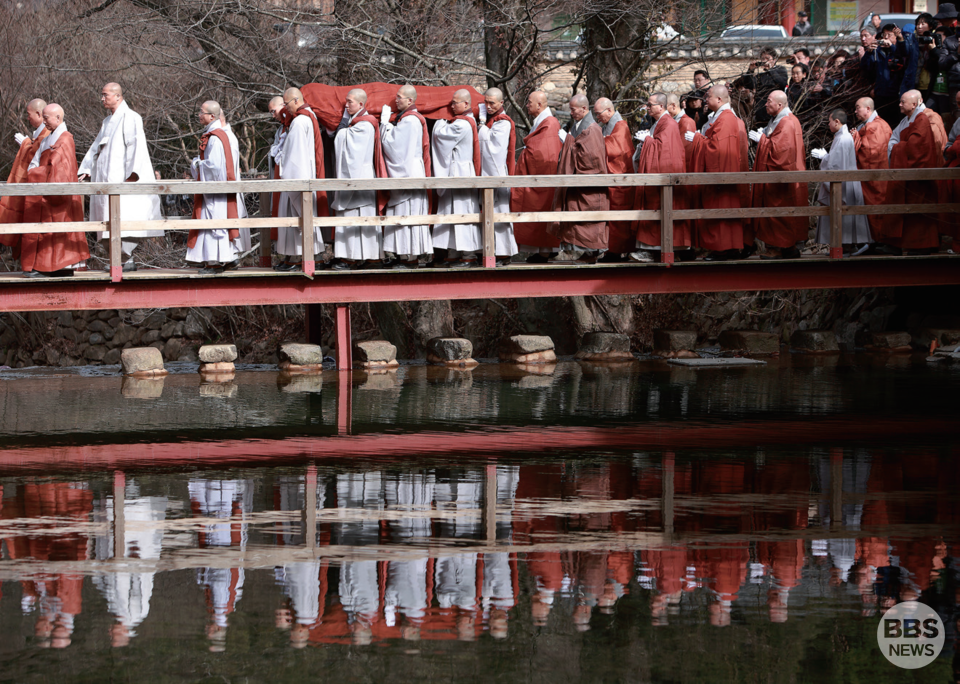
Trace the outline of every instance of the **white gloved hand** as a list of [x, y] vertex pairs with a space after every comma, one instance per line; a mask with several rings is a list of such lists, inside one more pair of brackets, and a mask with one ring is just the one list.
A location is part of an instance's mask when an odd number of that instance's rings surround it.
[[389, 123], [392, 111], [388, 105], [384, 105], [381, 112], [380, 121], [381, 125]]
[[689, 131], [684, 134], [684, 137], [687, 142], [691, 142], [694, 140], [696, 133], [694, 132]]
[[18, 146], [23, 144], [22, 143], [28, 138], [26, 136], [19, 132], [14, 135], [15, 139]]
[[758, 130], [750, 131], [748, 134], [749, 139], [757, 144], [759, 142], [763, 134], [763, 129], [756, 129]]
[[822, 148], [817, 148], [813, 150], [810, 153], [813, 158], [820, 160], [824, 159], [827, 155], [826, 149]]
[[485, 103], [481, 103], [478, 105], [479, 115], [479, 119], [481, 123], [486, 123], [488, 116], [487, 109]]
[[642, 130], [637, 132], [634, 136], [636, 140], [640, 141], [642, 143], [646, 138], [650, 136], [649, 130]]

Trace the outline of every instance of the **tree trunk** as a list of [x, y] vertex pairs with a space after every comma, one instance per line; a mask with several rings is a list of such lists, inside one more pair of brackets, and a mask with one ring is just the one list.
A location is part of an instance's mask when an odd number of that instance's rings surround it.
[[383, 336], [397, 347], [398, 359], [421, 359], [426, 357], [426, 346], [430, 339], [437, 337], [450, 337], [455, 336], [451, 306], [448, 300], [408, 302], [379, 302], [371, 304], [371, 309]]

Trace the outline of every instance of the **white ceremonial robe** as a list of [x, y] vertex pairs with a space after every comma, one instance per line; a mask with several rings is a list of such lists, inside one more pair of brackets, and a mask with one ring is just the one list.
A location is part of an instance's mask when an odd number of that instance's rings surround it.
[[[478, 130], [478, 137], [481, 154], [481, 167], [483, 176], [509, 176], [507, 158], [511, 126], [508, 121], [501, 120], [494, 123], [492, 127], [480, 126]], [[494, 224], [495, 240], [495, 255], [499, 257], [509, 257], [519, 252], [514, 236], [512, 223], [499, 222]], [[494, 190], [494, 211], [498, 213], [510, 213], [510, 188], [500, 188]]]
[[[121, 101], [115, 112], [104, 119], [99, 132], [78, 169], [78, 175], [89, 174], [91, 182], [122, 183], [136, 172], [139, 183], [155, 183], [156, 179], [147, 147], [141, 116], [129, 108], [125, 101]], [[135, 221], [158, 220], [162, 218], [159, 195], [120, 195], [120, 219]], [[105, 195], [94, 195], [90, 197], [89, 221], [109, 221], [109, 197]], [[163, 230], [146, 230], [122, 233], [124, 237], [150, 237], [163, 236]], [[103, 231], [98, 234], [99, 239], [109, 239], [109, 232]], [[124, 252], [130, 253], [137, 244], [130, 242]]]
[[[473, 137], [470, 125], [461, 118], [450, 122], [439, 119], [434, 126], [432, 137], [432, 168], [435, 177], [476, 177], [473, 159]], [[436, 224], [433, 230], [434, 249], [446, 249], [470, 252], [482, 250], [482, 235], [478, 223], [466, 224]], [[478, 191], [466, 189], [460, 190], [441, 189], [436, 192], [438, 196], [437, 215], [479, 213]]]
[[[288, 129], [280, 156], [276, 160], [280, 165], [280, 178], [285, 180], [290, 179], [316, 179], [316, 163], [313, 125], [308, 115], [295, 116]], [[300, 227], [279, 227], [276, 250], [278, 254], [286, 256], [302, 256], [302, 233]], [[302, 213], [302, 201], [300, 192], [281, 192], [279, 200], [278, 217], [300, 217]], [[314, 255], [324, 252], [324, 244], [320, 227], [314, 226]], [[317, 206], [314, 198], [313, 214], [317, 217]]]
[[[821, 170], [857, 170], [857, 163], [855, 143], [845, 124], [835, 135], [828, 154], [820, 163]], [[845, 215], [842, 220], [842, 244], [864, 244], [873, 242], [867, 215]], [[859, 181], [844, 181], [842, 185], [842, 196], [843, 204], [849, 206], [863, 206], [864, 202], [861, 184]], [[818, 228], [816, 242], [822, 244], [830, 244], [831, 221], [829, 216], [820, 216], [818, 222]], [[830, 184], [825, 182], [820, 184], [817, 200], [821, 205], [830, 206]]]
[[[193, 248], [188, 247], [185, 260], [196, 263], [209, 262], [227, 263], [236, 260], [237, 252], [229, 237], [227, 229], [208, 229], [200, 230]], [[211, 182], [223, 182], [227, 180], [226, 159], [222, 143], [216, 136], [211, 135], [202, 159], [200, 157], [194, 158], [191, 168], [191, 174], [195, 180]], [[200, 219], [227, 219], [227, 194], [203, 194]], [[221, 123], [217, 119], [209, 125], [205, 132], [210, 132], [221, 128]], [[198, 190], [202, 191], [202, 185]]]
[[[423, 126], [416, 116], [408, 116], [395, 125], [388, 123], [380, 125], [381, 148], [389, 178], [422, 178], [426, 176], [423, 155]], [[384, 226], [383, 241], [383, 250], [401, 256], [413, 257], [423, 254], [431, 254], [434, 249], [430, 225], [406, 226]], [[384, 215], [429, 215], [428, 191], [408, 189], [391, 191]]]
[[[354, 125], [344, 127], [337, 131], [335, 142], [335, 170], [337, 179], [375, 179], [374, 157], [376, 129], [370, 122], [363, 121]], [[334, 257], [357, 261], [366, 260], [379, 260], [383, 258], [383, 234], [379, 226], [337, 226], [334, 231]], [[337, 191], [330, 206], [340, 217], [377, 216], [377, 192], [368, 190]]]
[[[240, 159], [239, 142], [229, 123], [227, 123], [224, 128], [230, 142], [231, 151], [234, 167], [234, 176], [236, 180], [241, 180], [240, 167]], [[250, 250], [252, 245], [251, 233], [249, 228], [244, 227], [239, 229], [240, 236], [234, 241], [234, 245], [239, 254]], [[243, 219], [248, 217], [243, 193], [237, 193], [236, 195], [238, 218]]]

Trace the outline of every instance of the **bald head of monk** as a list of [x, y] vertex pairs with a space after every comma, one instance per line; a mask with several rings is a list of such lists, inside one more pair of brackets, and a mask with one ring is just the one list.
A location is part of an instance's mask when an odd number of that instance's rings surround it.
[[504, 96], [501, 89], [493, 87], [488, 89], [484, 94], [484, 102], [487, 110], [488, 116], [494, 116], [502, 112]]
[[921, 93], [917, 90], [911, 90], [906, 92], [901, 96], [899, 105], [901, 113], [906, 117], [910, 116], [918, 107], [922, 99]]
[[283, 97], [284, 105], [291, 116], [296, 115], [297, 111], [304, 103], [302, 92], [297, 88], [289, 88], [284, 91]]
[[51, 132], [55, 130], [63, 121], [64, 117], [64, 112], [61, 106], [55, 103], [51, 103], [42, 109], [42, 117], [44, 126]]
[[589, 102], [587, 98], [584, 94], [576, 94], [570, 98], [569, 102], [570, 114], [571, 118], [578, 123], [580, 121], [586, 116], [589, 111]]
[[100, 99], [104, 106], [111, 114], [115, 112], [123, 100], [123, 95], [121, 86], [116, 83], [107, 83], [102, 89]]
[[875, 105], [874, 100], [868, 97], [864, 97], [857, 100], [855, 108], [855, 113], [858, 119], [863, 122], [867, 121], [873, 113], [875, 109]]
[[459, 89], [453, 94], [450, 106], [452, 111], [455, 116], [463, 115], [470, 111], [471, 107], [471, 95], [469, 91], [465, 89]]
[[204, 102], [200, 107], [198, 114], [198, 121], [206, 128], [214, 121], [219, 119], [221, 113], [221, 109], [219, 103], [212, 100]]
[[711, 112], [716, 112], [724, 105], [729, 104], [730, 100], [729, 90], [726, 86], [720, 85], [714, 85], [708, 92], [706, 100], [707, 105]]
[[364, 90], [358, 88], [349, 90], [345, 102], [347, 112], [351, 117], [357, 114], [364, 109], [367, 101], [367, 95]]
[[408, 84], [402, 86], [399, 88], [395, 97], [395, 105], [397, 113], [401, 113], [405, 111], [415, 103], [417, 98], [417, 92], [414, 86]]
[[780, 90], [775, 90], [769, 94], [765, 104], [765, 109], [767, 113], [771, 118], [775, 117], [787, 106], [788, 100], [785, 92]]
[[544, 91], [534, 91], [529, 94], [525, 107], [528, 115], [534, 119], [546, 109], [547, 109], [547, 97]]
[[598, 99], [595, 103], [593, 109], [595, 119], [602, 125], [606, 125], [614, 115], [615, 111], [613, 103], [610, 99], [604, 97]]
[[284, 100], [282, 96], [275, 96], [270, 101], [268, 105], [268, 109], [275, 120], [281, 121], [281, 115], [284, 110]]
[[37, 98], [32, 100], [28, 103], [26, 108], [28, 121], [32, 129], [35, 130], [43, 123], [42, 114], [43, 109], [47, 106], [47, 103], [41, 99]]

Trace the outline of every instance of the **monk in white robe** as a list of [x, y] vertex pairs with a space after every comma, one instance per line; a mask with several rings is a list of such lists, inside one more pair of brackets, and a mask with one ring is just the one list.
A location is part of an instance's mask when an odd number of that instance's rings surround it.
[[[481, 156], [481, 170], [483, 176], [511, 176], [515, 167], [515, 155], [516, 135], [514, 122], [505, 112], [503, 106], [503, 94], [500, 89], [492, 88], [486, 91], [484, 104], [486, 116], [481, 112], [482, 125], [478, 129], [478, 140]], [[518, 252], [512, 222], [498, 222], [494, 224], [495, 252], [498, 266], [508, 265], [512, 256]], [[494, 211], [498, 213], [510, 213], [510, 188], [505, 188], [494, 189]]]
[[[390, 107], [384, 107], [381, 116], [380, 135], [382, 152], [388, 176], [392, 178], [424, 178], [430, 176], [430, 152], [426, 121], [416, 110], [416, 88], [406, 84], [398, 90], [395, 100], [397, 115], [394, 123], [390, 123]], [[432, 254], [433, 246], [431, 230], [429, 224], [414, 226], [393, 225], [384, 227], [384, 254], [393, 260], [391, 268], [402, 269], [418, 268], [418, 255]], [[428, 192], [423, 189], [391, 190], [385, 209], [385, 215], [426, 215], [430, 213]]]
[[[241, 179], [239, 142], [230, 125], [226, 120], [224, 113], [221, 111], [220, 119], [222, 127], [230, 142], [230, 146], [233, 159], [234, 175], [237, 180]], [[238, 253], [244, 253], [250, 250], [252, 246], [252, 241], [250, 229], [242, 226], [239, 230], [239, 236], [234, 245]], [[238, 218], [244, 219], [248, 217], [248, 213], [245, 207], [244, 193], [237, 193], [236, 198], [238, 214]]]
[[[224, 182], [233, 179], [233, 161], [228, 139], [220, 123], [220, 107], [216, 101], [206, 101], [200, 108], [199, 121], [206, 126], [203, 138], [201, 155], [193, 159], [191, 166], [191, 174], [194, 179], [203, 182]], [[237, 253], [233, 242], [238, 236], [237, 232], [222, 228], [190, 231], [186, 261], [206, 264], [198, 273], [202, 275], [218, 275], [228, 268], [237, 268]], [[224, 194], [204, 194], [195, 196], [201, 201], [195, 200], [194, 217], [201, 219], [218, 219], [237, 218], [236, 196]]]
[[[451, 121], [439, 120], [434, 126], [432, 138], [432, 163], [435, 177], [476, 177], [481, 175], [481, 163], [476, 122], [471, 111], [471, 96], [468, 90], [457, 90], [452, 97], [451, 108], [454, 117]], [[456, 267], [478, 266], [477, 253], [482, 250], [482, 235], [478, 223], [465, 224], [438, 224], [434, 226], [433, 239], [435, 250], [447, 250], [446, 265]], [[437, 189], [437, 215], [479, 213], [478, 191], [467, 189]]]
[[[317, 157], [317, 137], [319, 133], [319, 125], [315, 114], [309, 106], [305, 105], [301, 91], [295, 88], [288, 88], [284, 94], [284, 101], [287, 112], [293, 117], [284, 140], [282, 150], [276, 161], [280, 167], [280, 178], [285, 180], [302, 179], [315, 179], [322, 176], [322, 166], [318, 168]], [[276, 250], [282, 259], [273, 269], [280, 271], [293, 271], [299, 268], [298, 261], [302, 260], [302, 230], [298, 227], [279, 227]], [[277, 213], [278, 217], [302, 217], [302, 192], [280, 192]], [[314, 226], [314, 255], [320, 254], [325, 250], [320, 227]], [[320, 208], [321, 192], [313, 204], [313, 216], [320, 216]]]
[[[110, 114], [103, 121], [99, 132], [79, 167], [77, 178], [98, 183], [141, 182], [152, 183], [156, 181], [145, 138], [142, 117], [131, 109], [124, 100], [121, 87], [115, 83], [109, 83], [102, 88], [101, 100]], [[162, 216], [159, 195], [120, 195], [120, 214], [123, 221], [161, 220]], [[137, 267], [133, 259], [133, 253], [141, 238], [164, 236], [163, 230], [146, 230], [122, 233], [123, 271], [135, 271]], [[109, 196], [93, 194], [90, 198], [89, 221], [109, 221]], [[109, 240], [109, 231], [99, 232], [99, 240]]]
[[[820, 170], [857, 170], [856, 146], [847, 126], [847, 115], [841, 108], [830, 114], [829, 127], [834, 136], [829, 153], [821, 148], [812, 151], [810, 155], [820, 159]], [[864, 215], [845, 215], [842, 221], [842, 244], [848, 246], [847, 251], [854, 255], [862, 254], [872, 242], [868, 217]], [[842, 201], [845, 206], [864, 206], [864, 199], [860, 181], [844, 181], [842, 185]], [[831, 245], [831, 224], [829, 216], [820, 216], [818, 222], [817, 243]], [[830, 184], [826, 181], [819, 186], [817, 202], [825, 206], [830, 206]]]
[[[366, 112], [367, 94], [361, 89], [353, 89], [346, 96], [346, 111], [335, 138], [335, 170], [337, 179], [371, 179], [377, 177], [375, 166], [376, 148], [379, 144], [376, 119]], [[380, 228], [374, 225], [355, 226], [336, 226], [334, 233], [334, 255], [337, 260], [333, 265], [333, 270], [347, 270], [357, 267], [362, 262], [371, 267], [381, 267], [383, 258], [383, 234]], [[336, 191], [330, 205], [339, 217], [377, 216], [377, 193], [373, 190]]]

